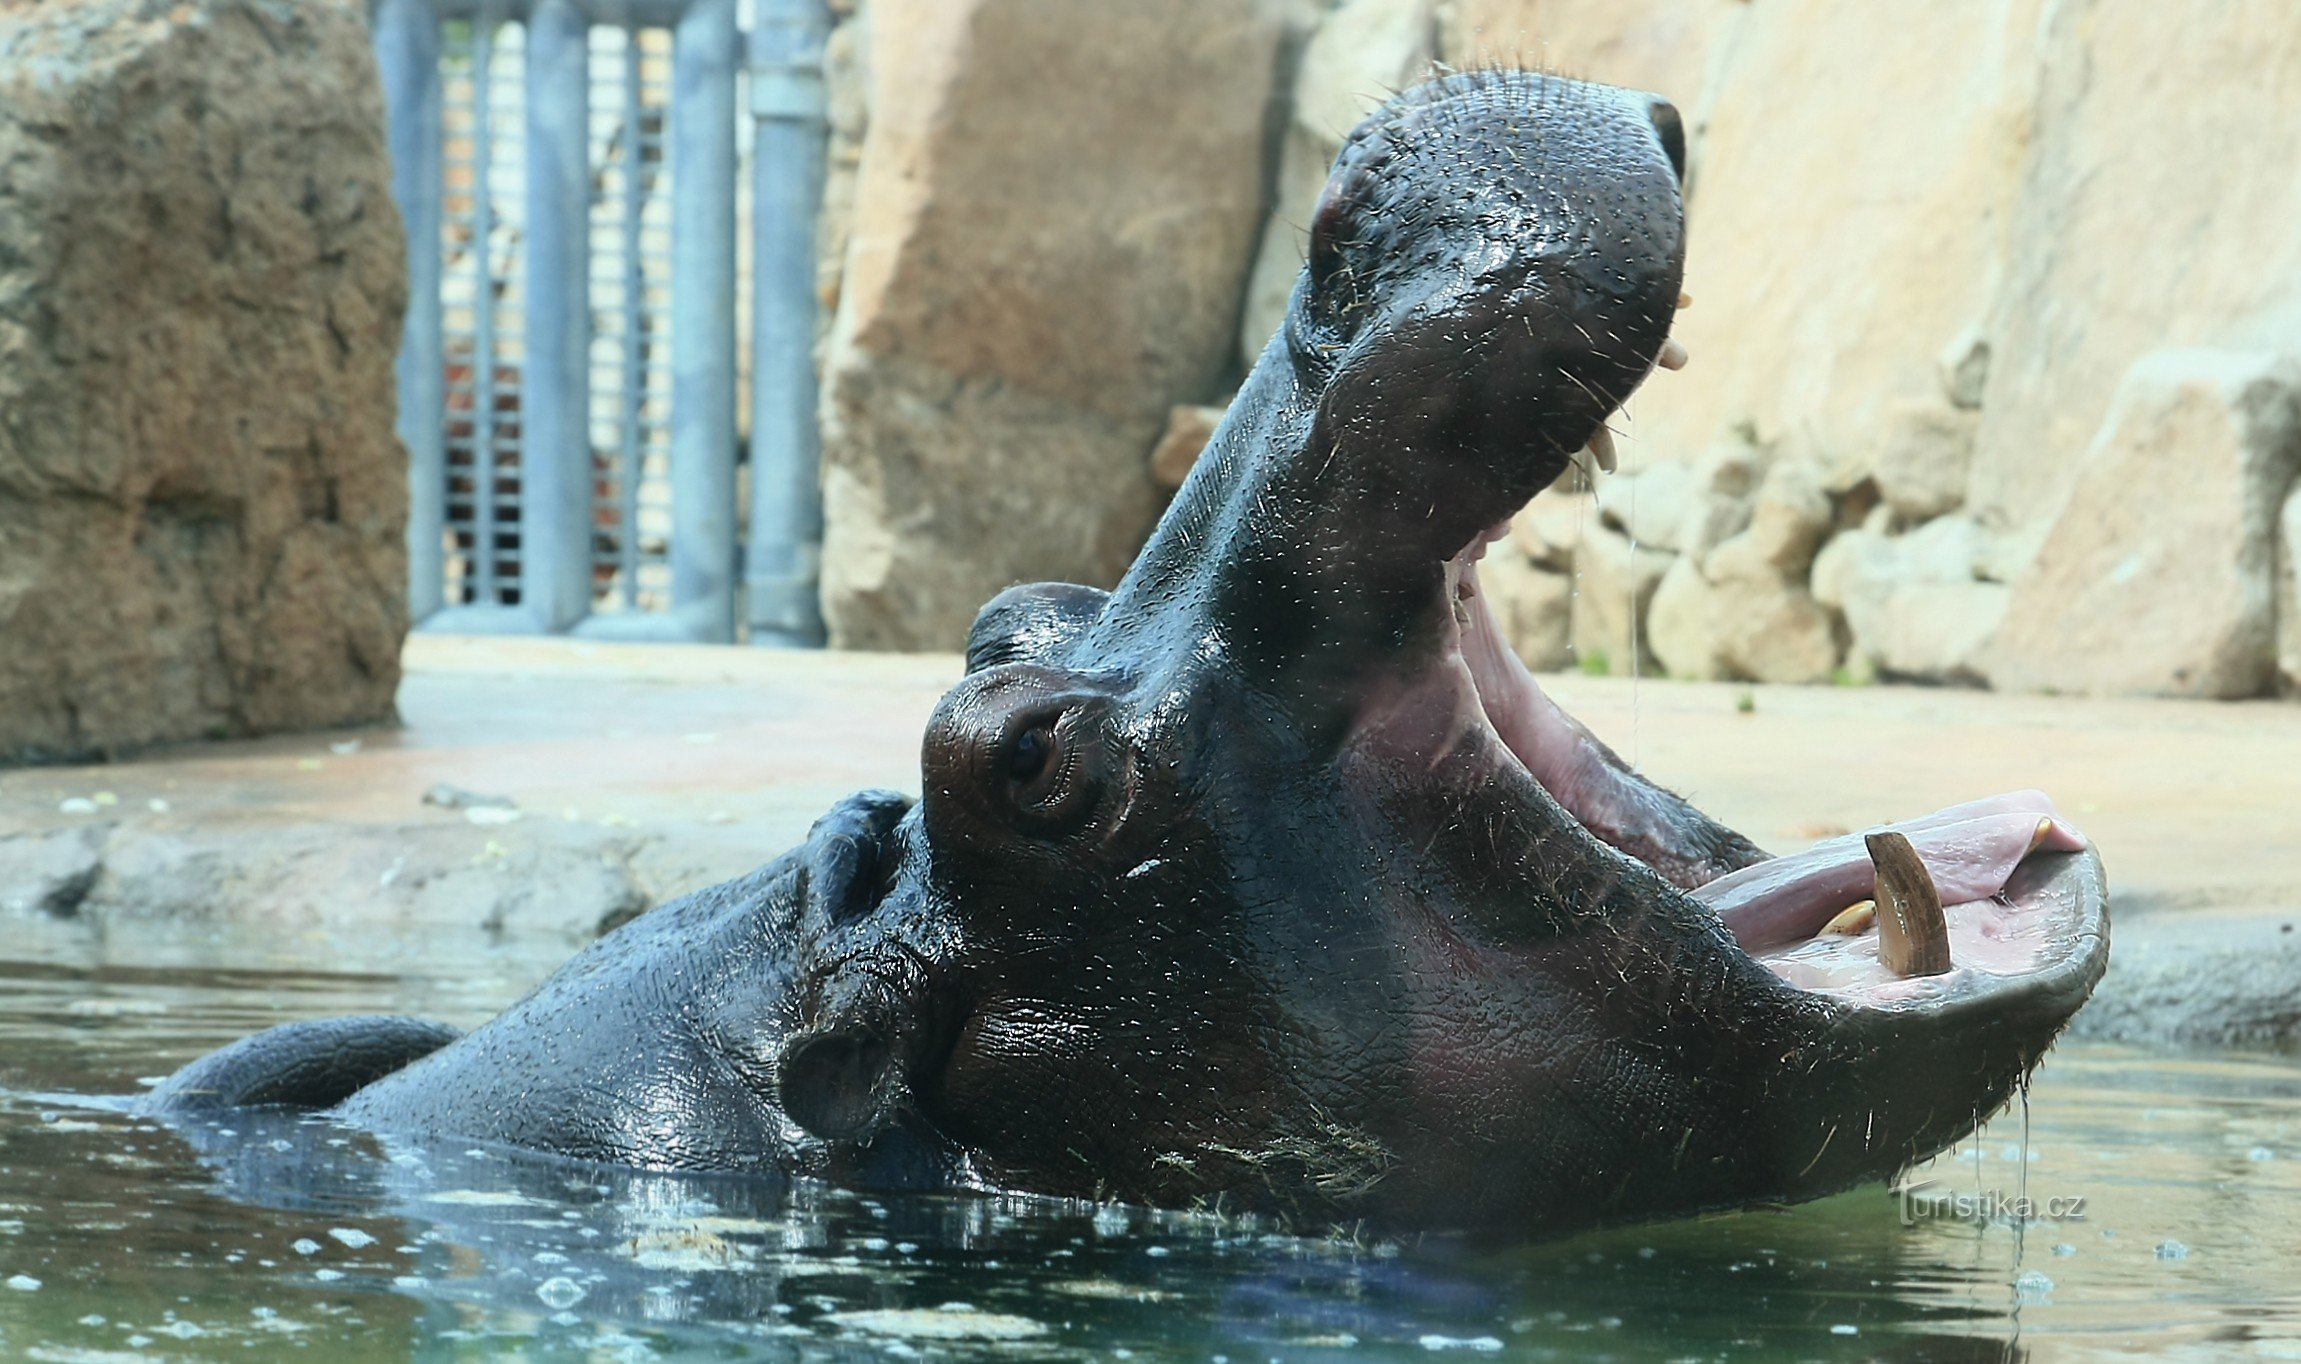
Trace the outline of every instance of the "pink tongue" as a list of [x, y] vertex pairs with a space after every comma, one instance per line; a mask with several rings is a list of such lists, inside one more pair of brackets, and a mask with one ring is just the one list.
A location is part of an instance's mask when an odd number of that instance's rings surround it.
[[[1874, 872], [1861, 833], [1826, 840], [1803, 852], [1748, 867], [1709, 882], [1691, 893], [1714, 909], [1745, 950], [1755, 951], [1812, 938], [1839, 910], [1876, 894]], [[1884, 826], [1907, 836], [1935, 882], [1943, 904], [1950, 905], [1996, 896], [2029, 851], [2043, 821], [2051, 823], [2039, 850], [2076, 851], [2087, 846], [2083, 834], [2061, 820], [2042, 791], [2024, 790], [1957, 805], [1910, 821]]]

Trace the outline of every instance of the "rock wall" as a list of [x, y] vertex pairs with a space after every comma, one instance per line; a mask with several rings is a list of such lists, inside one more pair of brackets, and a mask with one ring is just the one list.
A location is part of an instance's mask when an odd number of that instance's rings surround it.
[[2073, 692], [2246, 696], [2301, 684], [2295, 553], [2301, 433], [2285, 416], [2301, 398], [2301, 116], [2301, 23], [2280, 3], [1940, 0], [1898, 7], [1889, 26], [1866, 8], [1803, 0], [1441, 0], [1438, 53], [1446, 62], [1523, 61], [1662, 92], [1682, 106], [1691, 131], [1688, 371], [1659, 377], [1624, 416], [1626, 477], [1601, 492], [1577, 549], [1524, 568], [1570, 575], [1622, 604], [1572, 613], [1572, 643], [1586, 666], [1628, 667], [1625, 614], [1644, 581], [1619, 582], [1634, 501], [1687, 508], [1640, 516], [1639, 544], [1668, 557], [1640, 622], [1653, 660], [1674, 674], [1795, 682], [1872, 676]]
[[298, 0], [0, 2], [0, 762], [98, 755], [159, 741], [370, 721], [390, 715], [406, 621], [406, 460], [395, 438], [392, 366], [405, 292], [402, 231], [389, 194], [380, 95], [365, 27], [353, 9]]
[[1014, 581], [1047, 578], [1110, 584], [1124, 571], [1162, 505], [1147, 463], [1174, 406], [1217, 398], [1235, 374], [1239, 307], [1263, 214], [1273, 92], [1284, 22], [1277, 7], [1248, 0], [1178, 0], [1151, 6], [1077, 4], [1064, 0], [872, 0], [865, 12], [869, 101], [824, 382], [825, 520], [824, 609], [836, 646], [955, 649], [979, 604]]

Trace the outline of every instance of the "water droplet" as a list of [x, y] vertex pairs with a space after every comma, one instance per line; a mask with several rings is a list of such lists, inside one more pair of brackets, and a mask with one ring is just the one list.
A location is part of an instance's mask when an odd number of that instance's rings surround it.
[[562, 1310], [570, 1308], [584, 1299], [587, 1291], [566, 1276], [555, 1276], [537, 1287], [536, 1296], [549, 1307]]
[[375, 1244], [377, 1238], [362, 1230], [355, 1228], [330, 1228], [327, 1234], [333, 1239], [350, 1249], [360, 1249]]
[[2156, 1258], [2162, 1261], [2175, 1261], [2187, 1259], [2190, 1253], [2188, 1247], [2177, 1240], [2168, 1239], [2157, 1244], [2154, 1251]]
[[2057, 1257], [2068, 1257], [2076, 1254], [2076, 1247], [2068, 1243], [2057, 1243], [2051, 1249], [2051, 1253]]
[[2270, 1148], [2263, 1146], [2257, 1146], [2250, 1149], [2247, 1154], [2247, 1159], [2252, 1162], [2259, 1163], [2266, 1163], [2275, 1159], [2275, 1154]]
[[298, 1239], [291, 1243], [290, 1248], [297, 1253], [307, 1257], [318, 1253], [322, 1248], [320, 1243], [308, 1237]]
[[5, 1282], [8, 1288], [18, 1291], [27, 1292], [36, 1291], [42, 1287], [42, 1281], [31, 1276], [19, 1273], [8, 1278]]
[[1837, 1323], [1830, 1327], [1831, 1334], [1838, 1336], [1855, 1336], [1859, 1334], [1859, 1329], [1857, 1325], [1850, 1323]]
[[2054, 1280], [2038, 1270], [2028, 1270], [2017, 1276], [2013, 1283], [2014, 1294], [2017, 1301], [2026, 1304], [2046, 1303], [2055, 1287]]

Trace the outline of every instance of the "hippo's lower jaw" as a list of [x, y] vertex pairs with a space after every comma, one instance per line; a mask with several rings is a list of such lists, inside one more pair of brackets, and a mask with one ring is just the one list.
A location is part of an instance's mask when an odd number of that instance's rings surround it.
[[1449, 566], [1457, 606], [1452, 649], [1500, 749], [1600, 840], [1650, 864], [1717, 914], [1740, 946], [1790, 985], [1845, 1003], [1876, 1008], [1926, 1008], [2003, 991], [2074, 991], [2080, 1001], [2107, 961], [2106, 903], [2056, 894], [2041, 877], [2014, 878], [2031, 859], [2088, 851], [2089, 843], [2040, 790], [2023, 790], [1967, 802], [1882, 828], [1907, 838], [1922, 867], [1919, 933], [1931, 933], [1949, 963], [1914, 971], [1896, 960], [1897, 919], [1879, 910], [1881, 872], [1862, 833], [1827, 839], [1807, 851], [1718, 873], [1716, 865], [1691, 865], [1642, 832], [1670, 812], [1654, 808], [1659, 791], [1629, 778], [1617, 759], [1551, 701], [1505, 642], [1475, 575], [1487, 539]]

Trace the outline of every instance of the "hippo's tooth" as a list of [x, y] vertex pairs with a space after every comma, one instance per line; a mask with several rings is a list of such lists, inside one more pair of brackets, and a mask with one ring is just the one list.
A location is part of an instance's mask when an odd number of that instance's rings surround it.
[[1690, 293], [1682, 290], [1677, 299], [1677, 308], [1681, 310], [1692, 307], [1693, 298]]
[[2035, 852], [2046, 843], [2055, 831], [2055, 823], [2051, 817], [2041, 817], [2032, 836], [2025, 854]]
[[1610, 475], [1616, 471], [1618, 460], [1610, 429], [1602, 423], [1589, 440], [1587, 447], [1598, 469]]
[[1864, 899], [1840, 912], [1820, 929], [1816, 936], [1859, 936], [1872, 926], [1876, 918], [1876, 900]]
[[1866, 835], [1865, 843], [1875, 871], [1880, 962], [1900, 977], [1944, 974], [1952, 968], [1948, 932], [1940, 896], [1929, 872], [1906, 836], [1891, 830]]
[[1690, 357], [1686, 347], [1675, 338], [1669, 338], [1664, 343], [1657, 358], [1657, 364], [1664, 369], [1674, 371], [1682, 369], [1687, 363]]

